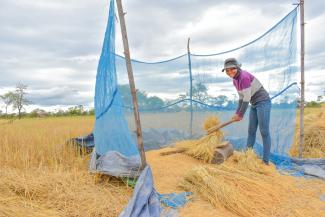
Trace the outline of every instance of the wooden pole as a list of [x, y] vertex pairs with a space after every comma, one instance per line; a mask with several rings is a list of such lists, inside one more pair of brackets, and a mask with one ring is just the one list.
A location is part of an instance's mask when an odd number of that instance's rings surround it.
[[146, 165], [146, 157], [145, 155], [143, 143], [141, 126], [139, 113], [137, 100], [136, 91], [132, 68], [128, 41], [126, 27], [124, 16], [125, 14], [123, 11], [122, 3], [121, 0], [116, 0], [117, 4], [121, 30], [124, 49], [124, 53], [125, 57], [128, 76], [131, 93], [133, 101], [134, 113], [135, 120], [137, 131], [137, 141], [141, 159], [141, 169], [143, 169]]
[[216, 126], [212, 127], [207, 130], [207, 135], [208, 135], [219, 130], [224, 127], [227, 126], [232, 123], [236, 121], [235, 120], [231, 120], [229, 121]]
[[301, 90], [300, 109], [300, 130], [299, 149], [299, 156], [301, 159], [302, 155], [304, 138], [304, 113], [305, 93], [305, 85], [304, 66], [305, 46], [305, 36], [304, 25], [305, 27], [304, 18], [304, 0], [300, 0], [300, 23], [301, 29], [300, 27], [301, 33]]
[[190, 135], [192, 138], [193, 131], [192, 133], [193, 129], [193, 104], [192, 100], [193, 96], [192, 89], [193, 91], [192, 85], [193, 81], [192, 74], [191, 57], [190, 48], [190, 38], [188, 38], [187, 46], [188, 58], [188, 63], [190, 79]]

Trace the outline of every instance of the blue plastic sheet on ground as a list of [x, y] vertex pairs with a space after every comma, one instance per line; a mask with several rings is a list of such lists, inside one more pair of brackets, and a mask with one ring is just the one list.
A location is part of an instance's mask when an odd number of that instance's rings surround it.
[[175, 208], [175, 209], [183, 206], [190, 200], [190, 196], [194, 195], [193, 194], [192, 192], [184, 192], [180, 193], [162, 194], [157, 193], [158, 197], [161, 202], [162, 203], [166, 206], [170, 207]]
[[75, 142], [78, 146], [88, 148], [93, 148], [95, 146], [93, 133], [89, 133], [91, 134], [87, 134], [87, 135], [74, 138], [70, 139]]
[[158, 196], [154, 189], [152, 174], [150, 167], [147, 166], [142, 172], [138, 179], [134, 190], [133, 195], [127, 206], [124, 210], [120, 215], [120, 217], [158, 217], [162, 211], [161, 208]]
[[140, 172], [140, 168], [141, 162], [140, 157], [139, 155], [135, 155], [130, 157], [127, 157], [116, 151], [109, 151], [103, 155], [99, 156], [97, 154], [95, 149], [94, 149], [91, 155], [90, 163], [89, 166], [89, 170], [92, 172], [97, 172], [117, 177], [126, 177], [135, 178], [139, 176]]
[[[291, 157], [287, 155], [281, 155], [271, 152], [270, 157], [270, 161], [275, 164], [278, 170], [283, 173], [288, 174], [295, 176], [315, 177], [318, 178], [325, 179], [325, 158], [309, 159], [302, 159]], [[246, 149], [246, 139], [240, 138], [227, 137], [226, 139], [231, 142], [236, 150], [243, 151]], [[261, 158], [263, 154], [263, 148], [262, 144], [255, 143], [254, 150]]]
[[174, 208], [178, 208], [185, 205], [188, 200], [188, 196], [192, 193], [186, 192], [178, 194], [175, 193], [171, 194], [158, 194], [154, 188], [154, 185], [152, 173], [150, 167], [146, 166], [142, 172], [138, 179], [134, 190], [133, 195], [127, 206], [120, 215], [120, 217], [158, 217], [163, 215], [173, 217], [176, 213], [171, 210], [164, 211], [165, 207], [160, 204], [162, 203], [167, 206]]
[[[325, 179], [325, 159], [321, 158], [309, 159], [302, 159], [271, 153], [270, 159], [277, 167], [280, 171], [296, 176], [307, 176]], [[108, 153], [99, 159], [96, 164], [96, 154], [94, 151], [92, 154], [90, 166], [91, 171], [98, 171], [117, 176], [137, 177], [139, 173], [140, 160], [138, 156], [133, 157], [128, 160], [128, 158], [124, 158], [117, 152]], [[187, 138], [181, 138], [177, 135], [183, 135], [178, 133], [169, 134], [173, 130], [169, 129], [164, 132], [161, 129], [160, 131], [154, 130], [155, 133], [149, 133], [144, 138], [144, 151], [161, 149], [171, 144], [171, 142], [169, 141], [185, 139]], [[76, 142], [80, 147], [94, 148], [94, 139], [92, 133], [81, 137], [73, 138]], [[225, 138], [231, 142], [236, 150], [244, 150], [246, 146], [246, 139], [238, 139], [229, 137]], [[262, 156], [263, 149], [261, 144], [257, 143], [253, 146], [255, 151], [259, 156]], [[159, 138], [164, 138], [160, 143]], [[167, 135], [168, 133], [168, 138], [163, 137]]]
[[[150, 128], [148, 129], [143, 129], [142, 132], [142, 137], [144, 145], [144, 149], [145, 151], [154, 150], [160, 149], [166, 147], [174, 142], [191, 138], [191, 136], [186, 132], [177, 129], [173, 129], [169, 128], [159, 129]], [[95, 145], [93, 133], [91, 133], [84, 136], [74, 138], [70, 139], [73, 140], [75, 144], [76, 144], [81, 147], [85, 147], [90, 149], [95, 147]], [[134, 132], [132, 133], [132, 137], [135, 141], [136, 139], [136, 133]]]

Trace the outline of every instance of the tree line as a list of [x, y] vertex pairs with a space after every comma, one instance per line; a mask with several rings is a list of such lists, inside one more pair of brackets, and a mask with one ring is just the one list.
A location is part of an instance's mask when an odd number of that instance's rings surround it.
[[[5, 110], [3, 113], [0, 109], [0, 117], [12, 118], [18, 116], [19, 119], [23, 117], [47, 117], [52, 116], [56, 117], [63, 116], [69, 116], [90, 115], [94, 115], [94, 110], [93, 108], [86, 110], [83, 105], [78, 105], [70, 107], [66, 110], [60, 109], [53, 111], [49, 112], [39, 108], [37, 108], [27, 113], [25, 110], [26, 106], [33, 104], [27, 97], [27, 91], [28, 86], [22, 83], [18, 83], [14, 91], [9, 91], [2, 95], [0, 95], [0, 99], [1, 99], [4, 105]], [[8, 114], [8, 109], [11, 107], [13, 111], [18, 111], [15, 113]]]
[[11, 105], [13, 109], [13, 110], [17, 110], [19, 119], [22, 117], [22, 112], [25, 106], [29, 105], [31, 102], [26, 97], [26, 95], [27, 85], [21, 84], [23, 83], [19, 83], [16, 85], [16, 89], [14, 91], [10, 91], [0, 96], [2, 98], [1, 99], [5, 105], [5, 116], [8, 116], [8, 109]]
[[[17, 114], [8, 114], [8, 109], [11, 107], [13, 111], [17, 111], [18, 118], [25, 117], [34, 117], [57, 116], [89, 115], [94, 115], [94, 109], [85, 109], [83, 105], [72, 106], [66, 110], [61, 109], [49, 112], [39, 108], [35, 109], [29, 113], [25, 112], [26, 106], [33, 104], [27, 97], [27, 91], [28, 86], [23, 84], [19, 83], [14, 91], [10, 91], [0, 96], [5, 106], [5, 112], [0, 115], [3, 117], [13, 117]], [[141, 111], [173, 112], [190, 109], [189, 102], [185, 100], [190, 98], [189, 92], [179, 95], [175, 100], [165, 100], [157, 96], [149, 96], [144, 90], [137, 90], [138, 105]], [[193, 86], [192, 93], [192, 99], [199, 101], [203, 103], [210, 104], [217, 106], [227, 106], [232, 108], [236, 106], [234, 100], [229, 100], [227, 96], [221, 95], [214, 97], [208, 95], [208, 89], [203, 83], [198, 83]], [[119, 85], [118, 88], [119, 93], [126, 112], [132, 111], [132, 98], [129, 85]], [[203, 105], [194, 104], [194, 109], [199, 109]], [[174, 103], [181, 101], [180, 103]]]
[[[14, 91], [10, 91], [0, 96], [0, 97], [4, 104], [5, 111], [3, 114], [0, 109], [0, 116], [5, 117], [14, 117], [16, 114], [8, 114], [8, 109], [11, 107], [13, 111], [17, 111], [17, 118], [26, 117], [69, 116], [90, 115], [94, 115], [94, 108], [86, 109], [81, 105], [72, 106], [66, 110], [61, 109], [49, 112], [39, 108], [35, 109], [29, 113], [25, 112], [25, 107], [33, 103], [27, 98], [27, 91], [28, 86], [20, 83], [18, 83]], [[190, 111], [190, 105], [188, 100], [190, 97], [190, 93], [180, 94], [175, 100], [164, 100], [157, 96], [149, 96], [145, 91], [137, 90], [137, 94], [139, 109], [143, 112], [147, 111], [152, 112], [165, 112]], [[220, 95], [215, 97], [208, 95], [208, 89], [203, 83], [197, 83], [193, 85], [192, 94], [192, 99], [200, 102], [204, 104], [193, 102], [193, 109], [196, 110], [207, 109], [207, 107], [203, 104], [212, 105], [216, 108], [220, 107], [224, 109], [231, 110], [235, 109], [237, 105], [237, 99], [230, 99], [224, 95]], [[123, 105], [126, 111], [132, 111], [132, 98], [129, 85], [119, 85], [118, 90], [120, 94]], [[321, 100], [318, 98], [318, 102], [312, 101], [306, 103], [306, 107], [317, 107], [321, 106]], [[284, 102], [274, 106], [277, 107], [289, 104]]]

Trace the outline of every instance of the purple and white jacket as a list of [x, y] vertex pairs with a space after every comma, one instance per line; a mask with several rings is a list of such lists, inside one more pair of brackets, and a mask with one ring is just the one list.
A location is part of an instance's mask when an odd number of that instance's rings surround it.
[[240, 117], [243, 117], [246, 111], [249, 104], [250, 102], [253, 107], [257, 103], [261, 101], [268, 100], [270, 99], [268, 92], [265, 90], [263, 86], [257, 78], [256, 78], [250, 73], [246, 71], [239, 69], [239, 70], [236, 75], [233, 79], [233, 83], [236, 88], [237, 91], [239, 96], [238, 106], [236, 112]]

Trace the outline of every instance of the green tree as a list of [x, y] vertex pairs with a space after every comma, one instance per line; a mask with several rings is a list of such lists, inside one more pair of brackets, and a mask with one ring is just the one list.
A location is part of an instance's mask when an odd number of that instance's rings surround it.
[[[143, 109], [150, 109], [162, 107], [164, 105], [164, 101], [160, 98], [156, 96], [149, 97], [147, 93], [138, 89], [137, 88], [136, 93], [139, 107]], [[120, 85], [118, 88], [124, 105], [127, 106], [133, 107], [133, 105], [131, 93], [129, 85]]]
[[10, 91], [6, 93], [5, 94], [0, 96], [2, 101], [4, 102], [5, 106], [5, 112], [7, 118], [8, 112], [8, 107], [13, 104], [14, 97], [14, 93]]
[[122, 101], [125, 106], [131, 106], [132, 104], [132, 99], [130, 91], [130, 89], [129, 85], [119, 85], [118, 88], [119, 91], [122, 99]]
[[74, 116], [75, 115], [82, 115], [83, 111], [83, 106], [81, 105], [77, 105], [79, 106], [76, 106], [68, 108], [68, 115]]
[[307, 102], [306, 105], [306, 107], [321, 107], [321, 103], [317, 103], [316, 101], [310, 101], [312, 102]]
[[53, 114], [53, 115], [58, 117], [67, 115], [65, 111], [61, 109], [56, 110]]
[[91, 108], [88, 113], [90, 115], [94, 115], [95, 113], [95, 112], [94, 108]]
[[23, 108], [31, 103], [28, 99], [26, 99], [27, 92], [26, 91], [28, 86], [21, 83], [19, 83], [16, 85], [16, 89], [13, 95], [13, 109], [17, 109], [18, 111], [18, 115], [19, 119], [21, 118], [22, 114], [22, 109], [25, 109]]
[[[185, 99], [189, 98], [188, 95], [189, 94], [179, 94], [178, 98], [176, 99], [179, 100], [185, 100], [183, 101], [180, 103], [179, 103], [177, 108], [175, 109], [178, 110], [181, 108], [186, 109], [184, 108], [188, 107], [189, 102], [186, 100]], [[169, 104], [171, 103], [169, 102], [168, 104], [166, 101], [166, 105]], [[173, 101], [170, 102], [173, 103]]]
[[145, 108], [147, 104], [147, 100], [148, 98], [147, 93], [146, 93], [143, 91], [141, 91], [137, 89], [136, 92], [138, 104], [140, 108]]
[[228, 102], [228, 97], [224, 95], [221, 95], [217, 96], [215, 99], [214, 97], [214, 102], [217, 106], [221, 106]]
[[[126, 85], [119, 85], [118, 87], [122, 100], [122, 101], [124, 105], [133, 107], [131, 92], [130, 88], [128, 84], [124, 84]], [[143, 91], [137, 89], [136, 92], [138, 103], [139, 106], [141, 107], [145, 105], [147, 98], [148, 98], [146, 93]]]
[[38, 108], [35, 109], [28, 114], [28, 116], [33, 118], [38, 117], [45, 117], [50, 115], [49, 113], [42, 109]]
[[208, 89], [203, 83], [199, 82], [200, 83], [197, 83], [193, 86], [192, 91], [192, 95], [193, 99], [197, 100], [201, 102], [205, 102], [208, 98], [209, 97], [207, 92], [208, 90]]
[[147, 98], [146, 103], [146, 108], [148, 109], [152, 109], [159, 108], [164, 106], [164, 101], [160, 98], [156, 96], [152, 96], [152, 97]]

